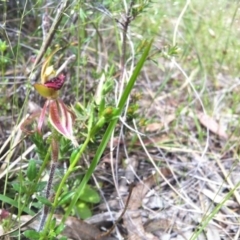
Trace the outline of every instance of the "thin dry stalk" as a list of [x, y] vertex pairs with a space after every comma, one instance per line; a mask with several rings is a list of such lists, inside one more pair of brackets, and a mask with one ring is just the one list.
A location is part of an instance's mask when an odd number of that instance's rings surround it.
[[[45, 196], [47, 200], [51, 198], [51, 192], [53, 183], [54, 175], [55, 177], [55, 172], [57, 165], [58, 160], [59, 146], [58, 141], [55, 136], [52, 136], [51, 147], [52, 159], [50, 169], [49, 178], [47, 183], [46, 194]], [[39, 225], [38, 231], [41, 231], [44, 227], [50, 208], [49, 206], [45, 204], [42, 211], [41, 219]]]
[[[33, 71], [40, 62], [44, 54], [51, 43], [53, 39], [57, 29], [60, 23], [64, 13], [68, 6], [70, 1], [68, 0], [64, 0], [60, 5], [57, 11], [56, 17], [55, 17], [50, 29], [46, 37], [43, 42], [40, 51], [39, 49], [39, 53], [33, 65], [31, 73], [33, 73]], [[35, 82], [38, 77], [40, 73], [40, 68], [35, 75], [29, 78], [31, 79]]]

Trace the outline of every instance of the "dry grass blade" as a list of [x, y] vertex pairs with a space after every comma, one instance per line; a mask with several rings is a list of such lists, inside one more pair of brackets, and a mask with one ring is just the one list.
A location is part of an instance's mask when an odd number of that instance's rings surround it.
[[[216, 161], [218, 165], [222, 172], [225, 179], [228, 183], [231, 189], [234, 189], [234, 185], [233, 182], [232, 182], [230, 177], [223, 165], [219, 160], [217, 156], [216, 159]], [[233, 194], [235, 197], [239, 205], [240, 205], [240, 194], [236, 191], [234, 191]]]
[[[14, 169], [14, 167], [20, 163], [23, 159], [25, 159], [28, 154], [32, 152], [35, 147], [34, 143], [33, 145], [29, 146], [19, 157], [10, 163], [8, 165], [5, 170], [0, 173], [0, 179], [1, 179], [7, 174], [8, 174], [10, 170]], [[49, 133], [48, 133], [43, 136], [44, 139], [49, 136]], [[21, 170], [23, 167], [22, 165]], [[27, 166], [28, 165], [24, 166], [27, 167]]]
[[211, 117], [206, 114], [202, 113], [198, 113], [197, 116], [202, 125], [209, 129], [212, 132], [216, 134], [220, 137], [224, 139], [228, 139], [229, 136], [227, 134], [221, 125]]
[[[4, 237], [16, 232], [23, 228], [28, 226], [35, 223], [33, 222], [37, 220], [35, 219], [38, 218], [40, 214], [40, 212], [39, 212], [33, 216], [28, 216], [30, 215], [25, 216], [21, 216], [20, 219], [21, 224], [16, 228], [8, 232], [1, 235], [0, 236], [0, 237]], [[16, 219], [17, 219], [17, 216], [11, 216]]]
[[[5, 159], [4, 163], [1, 167], [1, 169], [5, 169], [6, 168], [6, 164], [8, 164], [10, 161], [15, 149], [21, 141], [20, 139], [21, 137], [22, 132], [21, 132], [20, 128], [22, 124], [25, 120], [24, 118], [18, 125], [13, 128], [11, 134], [7, 139], [3, 145], [0, 150], [0, 157], [1, 155], [0, 161], [4, 159]], [[10, 149], [4, 154], [3, 155], [3, 151], [8, 147], [6, 146], [10, 145]]]

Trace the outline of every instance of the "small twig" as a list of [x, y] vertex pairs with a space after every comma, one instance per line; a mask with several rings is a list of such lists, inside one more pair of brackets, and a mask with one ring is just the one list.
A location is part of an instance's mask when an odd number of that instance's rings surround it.
[[[119, 101], [122, 95], [124, 87], [124, 81], [126, 78], [126, 70], [125, 72], [126, 65], [126, 61], [127, 41], [128, 37], [130, 39], [128, 32], [129, 26], [131, 22], [134, 18], [131, 13], [132, 13], [132, 9], [134, 2], [133, 0], [130, 2], [130, 6], [129, 6], [123, 22], [116, 21], [120, 23], [123, 30], [122, 35], [122, 52], [120, 58], [120, 75], [119, 79], [118, 96], [118, 100], [116, 101]], [[112, 164], [112, 170], [113, 176], [115, 175], [114, 179], [114, 183], [118, 193], [118, 189], [117, 170], [117, 166], [118, 160], [117, 160], [114, 167]], [[124, 126], [122, 124], [119, 135], [119, 139], [123, 139]], [[116, 149], [116, 159], [120, 159], [119, 158], [119, 143]], [[127, 110], [125, 110], [124, 114], [123, 115], [123, 119], [125, 118], [127, 114]], [[126, 109], [127, 109], [129, 102], [129, 98], [126, 104]], [[114, 170], [115, 167], [115, 172]]]
[[[67, 7], [69, 3], [69, 0], [66, 0], [62, 2], [57, 12], [56, 16], [46, 37], [39, 51], [39, 53], [35, 61], [34, 62], [31, 73], [33, 73], [33, 71], [40, 62], [49, 45], [50, 45], [52, 41], [56, 31], [61, 21], [63, 14]], [[40, 73], [40, 68], [35, 75], [33, 77], [29, 77], [33, 80], [31, 81], [36, 81]]]
[[61, 66], [58, 70], [57, 69], [56, 76], [58, 76], [62, 71], [63, 73], [64, 68], [65, 70], [68, 64], [76, 59], [76, 56], [75, 55], [71, 55], [71, 56], [67, 58], [67, 59]]
[[45, 13], [43, 13], [42, 20], [42, 26], [43, 40], [45, 40], [48, 32], [49, 32], [50, 26], [51, 28], [50, 21], [50, 20], [48, 12], [48, 8], [47, 7]]
[[[1, 169], [0, 178], [1, 179], [7, 174], [8, 174], [10, 170], [11, 172], [11, 168], [12, 169], [24, 159], [25, 159], [26, 156], [33, 151], [36, 146], [34, 145], [36, 144], [33, 144], [23, 153], [16, 159], [8, 165], [8, 167], [4, 170]], [[47, 139], [45, 138], [49, 136], [49, 133], [46, 133], [43, 137], [43, 139]], [[0, 161], [2, 159], [1, 157]]]
[[128, 29], [130, 24], [133, 19], [133, 16], [131, 14], [133, 3], [135, 1], [131, 1], [129, 8], [125, 16], [124, 17], [124, 22], [121, 23], [121, 25], [123, 28], [123, 32], [122, 49], [122, 55], [120, 59], [121, 76], [120, 78], [121, 82], [123, 79], [125, 66], [126, 56], [127, 37], [127, 35]]
[[[56, 162], [52, 162], [50, 168], [49, 178], [47, 183], [46, 194], [46, 199], [49, 199], [51, 193], [52, 185], [55, 173], [56, 167], [57, 167], [57, 163]], [[44, 205], [41, 215], [40, 223], [39, 224], [38, 231], [41, 231], [44, 227], [46, 221], [50, 208], [48, 205]]]
[[[20, 135], [21, 131], [19, 131], [22, 124], [25, 120], [24, 118], [19, 124], [12, 129], [10, 136], [9, 136], [1, 147], [0, 150], [0, 156], [1, 156], [0, 160], [1, 160], [6, 157], [8, 160], [7, 162], [9, 162], [11, 157], [13, 153], [12, 151], [19, 142], [15, 140], [18, 139], [19, 141], [19, 133]], [[9, 148], [8, 146], [8, 144], [9, 146], [14, 138], [14, 142], [11, 147], [5, 154], [3, 153], [5, 149]], [[4, 165], [0, 167], [3, 169], [7, 166]], [[7, 154], [8, 156], [7, 158], [6, 156]], [[2, 156], [3, 154], [4, 156]]]
[[36, 220], [36, 218], [38, 218], [41, 212], [36, 213], [30, 220], [29, 220], [19, 225], [18, 226], [18, 227], [8, 232], [1, 235], [0, 234], [0, 239], [1, 239], [6, 236], [10, 237], [9, 236], [9, 235], [14, 233], [18, 231], [19, 233], [20, 231], [18, 230], [22, 229], [22, 228], [27, 226]]
[[117, 219], [113, 225], [107, 232], [103, 233], [99, 236], [98, 235], [95, 239], [97, 240], [107, 236], [110, 235], [110, 234], [114, 229], [119, 222], [120, 222], [126, 211], [130, 201], [133, 189], [135, 185], [135, 183], [131, 183], [129, 187], [129, 194], [124, 208], [121, 214], [118, 219]]

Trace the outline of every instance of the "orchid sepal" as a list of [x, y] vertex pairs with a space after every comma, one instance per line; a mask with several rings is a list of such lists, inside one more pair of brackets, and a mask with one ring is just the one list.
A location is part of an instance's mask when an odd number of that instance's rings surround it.
[[70, 140], [71, 140], [74, 145], [77, 145], [76, 141], [73, 135], [73, 130], [72, 128], [74, 117], [73, 113], [67, 107], [60, 99], [59, 99], [51, 102], [49, 106], [49, 120], [52, 126], [62, 135], [66, 138]]

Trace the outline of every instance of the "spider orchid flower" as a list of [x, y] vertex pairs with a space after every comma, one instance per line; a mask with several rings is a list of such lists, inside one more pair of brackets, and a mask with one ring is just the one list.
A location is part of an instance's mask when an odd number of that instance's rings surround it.
[[75, 119], [75, 115], [64, 103], [58, 96], [58, 92], [62, 87], [66, 79], [65, 73], [59, 73], [54, 70], [53, 66], [48, 66], [53, 56], [59, 49], [56, 49], [45, 61], [42, 67], [41, 72], [41, 83], [35, 83], [34, 86], [35, 89], [39, 94], [47, 99], [42, 109], [40, 110], [37, 127], [37, 130], [40, 134], [45, 119], [47, 114], [51, 125], [61, 134], [68, 139], [70, 139], [75, 146], [77, 145], [76, 141], [73, 135], [73, 131], [72, 126]]

